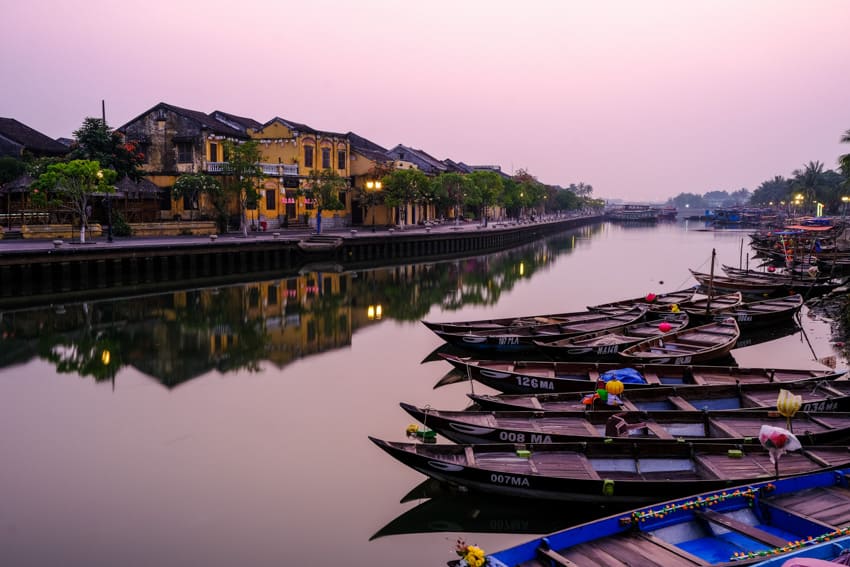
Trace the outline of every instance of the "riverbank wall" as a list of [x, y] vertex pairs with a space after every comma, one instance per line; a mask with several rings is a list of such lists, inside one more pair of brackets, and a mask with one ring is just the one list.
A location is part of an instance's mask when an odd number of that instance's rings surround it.
[[320, 235], [305, 234], [298, 237], [285, 233], [265, 233], [245, 238], [237, 236], [148, 239], [130, 239], [106, 243], [101, 240], [86, 244], [55, 241], [38, 248], [24, 248], [6, 240], [0, 248], [0, 309], [62, 302], [233, 283], [252, 279], [287, 277], [305, 271], [339, 271], [466, 256], [503, 250], [537, 240], [551, 234], [603, 221], [600, 216], [583, 216], [523, 224], [480, 226], [442, 226], [373, 232], [361, 230], [334, 231]]

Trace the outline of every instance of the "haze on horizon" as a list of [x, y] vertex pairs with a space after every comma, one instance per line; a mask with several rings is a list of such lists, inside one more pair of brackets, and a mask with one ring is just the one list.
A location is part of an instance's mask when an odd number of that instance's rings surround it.
[[205, 112], [220, 110], [265, 122], [277, 115], [324, 130], [355, 132], [389, 148], [400, 143], [469, 164], [497, 164], [510, 174], [522, 167], [546, 184], [590, 183], [596, 197], [661, 202], [682, 192], [754, 190], [760, 183], [816, 160], [833, 170], [838, 156], [850, 150], [838, 140], [850, 126], [850, 42], [846, 39], [850, 3], [843, 0], [741, 0], [544, 1], [523, 3], [477, 0], [404, 3], [391, 0], [331, 1], [251, 0], [239, 3], [211, 0], [152, 1], [135, 4], [88, 0], [72, 5], [54, 0], [32, 0], [5, 4], [0, 116], [12, 117], [52, 137], [70, 137], [86, 116], [99, 116], [104, 98], [109, 126], [118, 127], [161, 101]]

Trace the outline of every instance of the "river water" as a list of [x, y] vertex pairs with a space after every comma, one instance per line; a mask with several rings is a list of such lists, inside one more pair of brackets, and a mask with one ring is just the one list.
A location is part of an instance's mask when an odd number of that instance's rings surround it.
[[[368, 436], [402, 440], [410, 419], [397, 405], [402, 401], [444, 409], [465, 408], [468, 382], [433, 388], [450, 369], [448, 363], [428, 360], [441, 341], [418, 322], [421, 318], [442, 321], [578, 310], [587, 305], [694, 286], [687, 268], [709, 271], [712, 248], [717, 250], [717, 265], [746, 263], [746, 232], [710, 232], [683, 222], [637, 227], [601, 223], [500, 254], [350, 273], [331, 266], [293, 278], [108, 301], [46, 306], [40, 309], [0, 312], [0, 564], [18, 566], [68, 565], [103, 566], [324, 566], [355, 565], [438, 566], [451, 559], [457, 537], [493, 551], [604, 512], [593, 506], [518, 502], [498, 499], [415, 491], [425, 477], [396, 462], [369, 442]], [[774, 330], [783, 337], [732, 351], [740, 366], [822, 368], [818, 360], [837, 356], [839, 368], [847, 363], [830, 343], [829, 324], [804, 308], [798, 325]]]

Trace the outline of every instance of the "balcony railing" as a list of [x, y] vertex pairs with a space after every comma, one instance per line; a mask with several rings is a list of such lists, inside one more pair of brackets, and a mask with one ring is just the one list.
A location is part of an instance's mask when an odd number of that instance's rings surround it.
[[[279, 164], [261, 163], [257, 165], [261, 168], [263, 175], [279, 177], [282, 176], [299, 176], [299, 168], [298, 164]], [[209, 173], [226, 173], [227, 166], [228, 162], [206, 162], [206, 171]]]

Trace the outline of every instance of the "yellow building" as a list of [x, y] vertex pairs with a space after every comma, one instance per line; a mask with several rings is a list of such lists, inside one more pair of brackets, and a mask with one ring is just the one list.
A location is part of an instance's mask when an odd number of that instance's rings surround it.
[[[317, 213], [315, 199], [310, 195], [309, 178], [312, 173], [331, 170], [341, 178], [350, 178], [350, 162], [351, 150], [346, 134], [319, 131], [302, 124], [276, 117], [259, 127], [246, 130], [249, 136], [259, 142], [263, 159], [260, 166], [265, 177], [260, 192], [261, 196], [257, 214], [260, 219], [264, 219], [271, 225], [276, 226], [293, 224], [306, 218], [314, 226]], [[351, 198], [349, 191], [343, 191], [339, 199], [346, 207], [344, 211], [325, 211], [323, 217], [329, 218], [342, 216], [341, 224], [350, 224]], [[328, 226], [328, 220], [323, 220], [324, 226]]]

